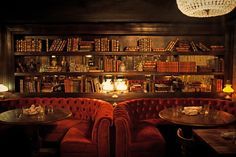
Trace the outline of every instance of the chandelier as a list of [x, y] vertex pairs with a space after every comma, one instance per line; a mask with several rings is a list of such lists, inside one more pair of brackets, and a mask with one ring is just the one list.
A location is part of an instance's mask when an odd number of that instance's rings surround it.
[[217, 16], [224, 15], [232, 11], [236, 6], [236, 0], [176, 0], [179, 10], [184, 14], [191, 17], [212, 17]]

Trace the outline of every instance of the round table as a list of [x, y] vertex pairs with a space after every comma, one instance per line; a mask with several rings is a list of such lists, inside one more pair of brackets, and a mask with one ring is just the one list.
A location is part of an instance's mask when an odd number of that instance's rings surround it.
[[191, 156], [190, 154], [191, 154], [194, 143], [193, 137], [193, 133], [192, 129], [196, 127], [205, 127], [203, 128], [209, 127], [220, 126], [228, 124], [233, 122], [236, 120], [235, 116], [229, 113], [223, 111], [215, 110], [213, 109], [208, 112], [208, 114], [202, 113], [201, 115], [201, 111], [199, 114], [193, 115], [187, 115], [180, 110], [170, 107], [172, 108], [167, 108], [159, 112], [159, 117], [165, 120], [175, 124], [179, 125], [180, 129], [177, 129], [177, 136], [178, 145], [176, 145], [177, 148], [179, 144], [179, 148], [182, 155], [186, 155], [187, 154]]
[[53, 108], [53, 112], [48, 112], [40, 113], [33, 115], [29, 115], [23, 114], [22, 109], [15, 109], [6, 111], [0, 114], [0, 123], [2, 123], [10, 125], [17, 126], [24, 130], [24, 134], [27, 135], [27, 140], [30, 146], [31, 147], [27, 149], [27, 153], [29, 149], [29, 152], [27, 156], [31, 157], [38, 156], [39, 151], [41, 147], [41, 138], [39, 132], [39, 127], [43, 127], [43, 124], [46, 124], [65, 119], [70, 117], [73, 114], [71, 112], [67, 110], [59, 109], [55, 108], [54, 110]]
[[235, 116], [227, 112], [218, 110], [212, 110], [207, 114], [187, 115], [180, 111], [177, 112], [175, 108], [170, 107], [170, 108], [163, 109], [163, 110], [159, 112], [159, 117], [165, 120], [178, 125], [182, 128], [183, 132], [183, 136], [187, 138], [192, 137], [192, 128], [195, 127], [212, 127], [221, 126], [232, 123], [233, 122], [236, 120]]
[[15, 125], [34, 125], [45, 124], [50, 123], [68, 118], [73, 114], [69, 111], [67, 110], [57, 109], [57, 108], [52, 111], [54, 112], [48, 112], [40, 113], [33, 115], [27, 115], [22, 113], [22, 109], [15, 109], [6, 111], [0, 114], [0, 122], [3, 123]]
[[171, 122], [175, 124], [187, 126], [198, 127], [208, 127], [225, 125], [233, 122], [236, 120], [235, 116], [229, 113], [224, 111], [214, 110], [210, 111], [207, 115], [203, 114], [191, 115], [187, 115], [181, 112], [177, 112], [172, 108], [167, 108], [159, 112], [159, 117], [167, 121]]

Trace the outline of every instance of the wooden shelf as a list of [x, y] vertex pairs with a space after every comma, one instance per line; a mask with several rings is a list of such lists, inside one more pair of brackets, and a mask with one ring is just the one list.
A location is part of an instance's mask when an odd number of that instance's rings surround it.
[[139, 92], [135, 93], [135, 92], [124, 93], [118, 94], [118, 98], [112, 98], [112, 93], [67, 93], [59, 92], [57, 93], [27, 93], [23, 94], [19, 93], [16, 93], [16, 95], [26, 97], [80, 97], [97, 98], [97, 99], [101, 98], [104, 100], [111, 102], [118, 102], [130, 99], [141, 98], [154, 98], [163, 97], [167, 98], [182, 97], [199, 97], [208, 98], [206, 97], [215, 98], [220, 98], [219, 93], [207, 92], [165, 92], [149, 93], [145, 93]]
[[47, 76], [60, 75], [71, 76], [88, 75], [92, 76], [105, 75], [118, 75], [133, 76], [137, 75], [138, 76], [148, 75], [163, 76], [168, 76], [189, 75], [208, 75], [221, 76], [225, 74], [222, 72], [142, 72], [132, 71], [128, 71], [126, 72], [46, 72], [38, 73], [40, 72], [32, 73], [14, 73], [15, 76], [44, 76], [49, 75]]
[[[204, 49], [197, 47], [198, 52], [177, 52], [177, 50], [186, 50], [184, 49], [177, 49], [168, 44], [178, 38], [180, 42], [191, 41], [197, 42], [200, 41], [210, 48], [210, 45], [223, 45], [225, 42], [225, 35], [222, 29], [217, 28], [206, 25], [191, 25], [191, 27], [182, 27], [187, 24], [180, 25], [176, 24], [168, 24], [142, 23], [105, 23], [87, 24], [64, 25], [36, 26], [29, 25], [29, 27], [11, 28], [8, 34], [13, 41], [9, 52], [11, 58], [7, 61], [16, 61], [12, 65], [9, 73], [9, 78], [4, 78], [10, 80], [14, 91], [38, 91], [36, 90], [29, 90], [28, 87], [24, 87], [24, 82], [27, 86], [30, 80], [23, 77], [38, 77], [33, 83], [41, 86], [52, 80], [43, 80], [43, 77], [63, 76], [70, 77], [83, 76], [83, 84], [90, 83], [84, 78], [89, 77], [98, 79], [101, 84], [104, 75], [123, 76], [128, 80], [139, 79], [145, 81], [145, 76], [153, 76], [149, 78], [154, 81], [147, 85], [139, 84], [144, 88], [155, 88], [155, 81], [158, 80], [165, 82], [164, 76], [177, 76], [186, 75], [190, 76], [190, 82], [199, 81], [204, 77], [203, 75], [208, 75], [206, 80], [213, 80], [208, 82], [212, 92], [199, 92], [193, 93], [173, 92], [151, 93], [132, 93], [120, 94], [117, 99], [112, 98], [111, 94], [97, 93], [28, 93], [19, 95], [33, 97], [37, 96], [42, 97], [88, 97], [101, 99], [113, 102], [143, 97], [215, 97], [216, 85], [217, 81], [223, 85], [224, 78], [229, 75], [228, 64], [222, 62], [228, 57], [224, 54], [230, 53], [222, 48], [216, 49], [221, 51], [212, 51], [202, 52]], [[57, 63], [60, 63], [63, 57], [67, 60], [67, 63], [75, 58], [77, 65], [89, 65], [90, 61], [85, 55], [97, 56], [92, 58], [96, 67], [103, 69], [117, 71], [121, 62], [129, 62], [125, 68], [132, 71], [118, 72], [103, 72], [99, 71], [95, 72], [20, 72], [10, 73], [13, 71], [26, 71], [31, 69], [22, 64], [24, 69], [18, 68], [16, 63], [29, 63], [25, 60], [31, 59], [40, 62], [41, 65], [48, 65], [51, 63], [50, 56], [56, 56]], [[214, 63], [210, 62], [215, 71], [225, 71], [223, 72], [168, 72], [146, 71], [136, 71], [132, 70], [144, 57], [146, 61], [160, 62], [169, 61], [176, 61], [196, 62], [195, 66], [191, 65], [190, 69], [196, 69], [197, 65], [202, 65], [202, 71], [207, 68], [205, 62], [201, 64], [197, 59], [209, 60], [217, 58], [219, 62], [219, 66], [213, 67]], [[78, 38], [82, 41], [94, 41], [88, 48], [96, 50], [123, 50], [117, 52], [113, 51], [101, 52], [86, 50], [80, 50], [76, 52], [70, 52], [74, 50], [68, 43], [64, 48], [62, 44], [56, 44], [52, 46], [55, 39], [61, 39], [66, 40], [70, 38]], [[23, 50], [34, 50], [33, 44], [24, 45], [20, 48], [16, 44], [16, 40], [26, 40], [28, 39], [42, 39], [42, 46], [37, 48], [42, 52], [13, 52]], [[110, 40], [116, 40], [120, 42], [116, 46], [110, 42], [103, 42], [103, 49], [95, 46], [95, 39], [99, 39], [106, 38]], [[125, 50], [138, 50], [137, 47], [141, 50], [154, 50], [149, 48], [156, 48], [155, 50], [164, 50], [157, 48], [162, 47], [167, 47], [170, 51], [150, 51], [146, 52], [140, 51], [122, 51]], [[61, 48], [65, 51], [59, 52], [53, 51], [47, 52], [45, 50], [60, 50]], [[163, 65], [164, 68], [172, 69], [171, 65]], [[146, 43], [140, 39], [152, 39]], [[149, 63], [147, 63], [143, 69], [148, 70]], [[74, 43], [76, 48], [81, 48], [78, 43]], [[189, 50], [194, 50], [191, 45]], [[104, 46], [110, 44], [110, 47]], [[88, 90], [79, 90], [81, 91], [90, 91]], [[123, 49], [126, 47], [131, 49]], [[72, 50], [67, 52], [66, 50]], [[196, 58], [191, 56], [197, 56]]]
[[53, 55], [60, 56], [74, 56], [95, 55], [99, 56], [107, 55], [121, 55], [119, 56], [125, 55], [132, 56], [149, 55], [168, 55], [166, 56], [175, 55], [173, 56], [182, 55], [213, 55], [217, 56], [224, 55], [224, 53], [223, 51], [219, 51], [201, 52], [174, 52], [176, 51], [170, 52], [165, 52], [161, 51], [153, 52], [129, 51], [110, 52], [105, 52], [87, 51], [89, 52], [83, 51], [79, 51], [81, 52], [15, 52], [14, 55], [17, 56], [49, 56]]

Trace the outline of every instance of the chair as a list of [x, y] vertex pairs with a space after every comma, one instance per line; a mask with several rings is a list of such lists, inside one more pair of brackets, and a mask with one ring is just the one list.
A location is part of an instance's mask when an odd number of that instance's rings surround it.
[[165, 155], [166, 143], [163, 137], [160, 132], [157, 128], [152, 121], [151, 117], [156, 116], [153, 112], [155, 111], [151, 109], [156, 107], [151, 104], [130, 104], [120, 103], [115, 107], [114, 112], [114, 122], [116, 130], [116, 157], [162, 157]]
[[61, 142], [60, 147], [61, 157], [110, 157], [110, 126], [112, 125], [113, 117], [113, 108], [111, 104], [107, 102], [100, 100], [85, 98], [80, 98], [79, 101], [71, 101], [71, 108], [75, 109], [72, 112], [75, 119], [79, 120], [79, 123], [71, 127], [67, 132], [63, 138]]
[[180, 128], [178, 128], [177, 131], [177, 140], [179, 147], [180, 151], [180, 155], [183, 157], [192, 157], [194, 154], [194, 141], [193, 137], [184, 137], [183, 132], [184, 131]]

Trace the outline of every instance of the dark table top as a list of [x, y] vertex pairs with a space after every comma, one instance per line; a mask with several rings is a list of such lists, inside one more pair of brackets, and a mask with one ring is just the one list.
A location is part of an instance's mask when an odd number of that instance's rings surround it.
[[38, 113], [34, 115], [29, 115], [23, 114], [21, 109], [12, 109], [14, 110], [9, 110], [4, 112], [0, 114], [0, 123], [12, 124], [17, 125], [31, 125], [44, 124], [53, 122], [65, 119], [70, 117], [72, 114], [70, 111], [61, 109], [54, 109], [54, 111], [52, 112]]
[[159, 116], [163, 119], [173, 123], [176, 124], [188, 126], [196, 126], [207, 127], [225, 125], [233, 122], [236, 120], [235, 116], [229, 113], [222, 111], [216, 110], [212, 111], [207, 115], [203, 114], [191, 115], [187, 115], [181, 112], [177, 113], [173, 113], [173, 109], [171, 108], [167, 108], [161, 111], [160, 110]]
[[232, 140], [223, 138], [221, 135], [223, 134], [221, 133], [229, 132], [233, 130], [231, 129], [193, 129], [193, 134], [199, 139], [204, 142], [209, 146], [219, 155], [231, 155], [236, 156], [236, 143], [233, 143]]

